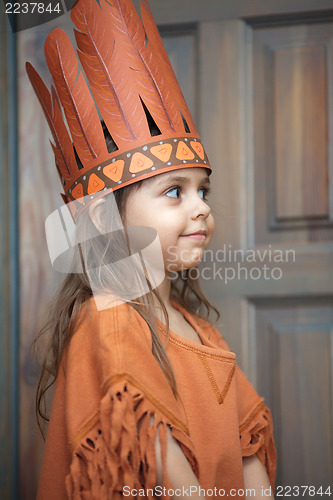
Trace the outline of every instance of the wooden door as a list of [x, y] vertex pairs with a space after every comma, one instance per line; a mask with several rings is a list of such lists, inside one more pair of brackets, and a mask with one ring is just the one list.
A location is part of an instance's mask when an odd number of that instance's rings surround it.
[[[332, 102], [332, 25], [330, 21], [323, 23], [321, 10], [329, 8], [330, 0], [315, 0], [279, 2], [274, 0], [219, 2], [215, 0], [151, 0], [150, 4], [158, 22], [162, 24], [166, 45], [197, 123], [214, 169], [212, 205], [216, 221], [216, 232], [210, 257], [202, 264], [209, 268], [203, 286], [222, 313], [221, 330], [238, 357], [239, 363], [273, 410], [278, 451], [278, 484], [293, 486], [309, 485], [324, 486], [333, 483], [332, 402], [332, 261]], [[48, 77], [42, 49], [46, 34], [61, 23], [70, 34], [68, 19], [64, 16], [60, 21], [18, 34], [18, 112], [20, 165], [20, 224], [16, 229], [20, 239], [20, 277], [21, 287], [20, 344], [13, 348], [20, 356], [20, 475], [19, 498], [34, 499], [43, 444], [35, 426], [33, 398], [36, 382], [36, 366], [30, 351], [30, 345], [36, 333], [38, 312], [53, 288], [56, 277], [50, 269], [43, 229], [45, 217], [55, 209], [60, 201], [58, 180], [47, 139], [49, 135], [42, 113], [26, 78], [24, 62], [30, 60], [42, 75]]]
[[[271, 18], [206, 22], [200, 25], [201, 69], [201, 125], [210, 157], [215, 169], [214, 185], [218, 191], [214, 198], [217, 226], [214, 248], [216, 253], [215, 263], [222, 268], [222, 276], [207, 282], [207, 291], [219, 305], [222, 312], [222, 332], [238, 355], [239, 362], [258, 390], [265, 398], [273, 413], [278, 454], [277, 485], [295, 487], [303, 485], [326, 488], [333, 484], [332, 342], [333, 310], [333, 249], [332, 244], [333, 200], [332, 167], [333, 85], [332, 72], [333, 22], [315, 22], [311, 15], [307, 18]], [[311, 498], [312, 490], [304, 493], [304, 498]]]

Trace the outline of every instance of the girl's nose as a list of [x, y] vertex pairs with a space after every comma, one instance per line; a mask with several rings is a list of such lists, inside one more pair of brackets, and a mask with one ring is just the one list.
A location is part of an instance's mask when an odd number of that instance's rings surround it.
[[211, 211], [210, 207], [207, 202], [203, 199], [197, 194], [194, 201], [193, 200], [192, 215], [192, 219], [194, 220], [200, 217], [204, 218], [205, 219], [210, 215]]

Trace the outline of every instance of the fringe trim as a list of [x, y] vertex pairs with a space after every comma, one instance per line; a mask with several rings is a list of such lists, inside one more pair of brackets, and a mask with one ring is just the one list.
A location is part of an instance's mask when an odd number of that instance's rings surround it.
[[172, 435], [177, 440], [192, 466], [194, 473], [198, 474], [196, 461], [189, 438], [181, 431], [173, 426], [164, 415], [151, 404], [141, 391], [122, 381], [110, 388], [108, 392], [101, 401], [99, 419], [95, 425], [75, 447], [69, 474], [66, 479], [66, 487], [69, 500], [106, 500], [123, 498], [122, 492], [125, 485], [131, 490], [137, 490], [137, 498], [141, 489], [146, 491], [146, 498], [154, 499], [153, 491], [156, 485], [156, 467], [155, 440], [158, 431], [160, 443], [163, 472], [163, 486], [168, 490], [171, 486], [167, 473], [166, 463], [167, 441], [167, 425], [171, 428]]
[[240, 438], [242, 453], [242, 457], [248, 457], [256, 454], [266, 469], [270, 482], [274, 490], [275, 481], [276, 463], [276, 453], [273, 434], [273, 424], [270, 410], [264, 405], [263, 399], [245, 418], [240, 425]]

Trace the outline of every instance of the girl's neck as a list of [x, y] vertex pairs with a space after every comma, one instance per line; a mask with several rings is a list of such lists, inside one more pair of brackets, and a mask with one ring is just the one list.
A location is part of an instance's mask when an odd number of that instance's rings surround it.
[[[169, 326], [170, 330], [185, 339], [190, 340], [198, 344], [202, 344], [201, 338], [193, 326], [188, 321], [183, 315], [182, 312], [175, 308], [173, 306], [170, 299], [171, 285], [171, 280], [166, 277], [157, 290], [166, 308], [168, 314]], [[165, 323], [165, 318], [160, 308], [159, 307], [157, 314], [157, 318], [163, 323]]]
[[166, 308], [168, 312], [169, 313], [172, 309], [172, 305], [170, 300], [171, 286], [171, 280], [166, 276], [161, 284], [157, 287], [157, 291], [159, 295], [159, 296]]

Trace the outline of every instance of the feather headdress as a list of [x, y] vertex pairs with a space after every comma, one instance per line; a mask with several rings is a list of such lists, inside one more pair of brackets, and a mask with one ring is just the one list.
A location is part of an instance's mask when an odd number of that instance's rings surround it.
[[[44, 111], [53, 136], [52, 146], [56, 163], [65, 191], [63, 198], [73, 206], [76, 217], [87, 203], [87, 195], [91, 201], [108, 189], [116, 189], [163, 172], [180, 168], [199, 166], [210, 169], [207, 157], [168, 58], [151, 12], [146, 0], [141, 1], [141, 19], [130, 0], [79, 0], [71, 10], [78, 56], [86, 76], [79, 69], [79, 62], [70, 40], [64, 31], [56, 29], [49, 34], [45, 43], [46, 60], [54, 82], [50, 93], [40, 77], [30, 63], [26, 64], [27, 73]], [[64, 120], [62, 109], [66, 118], [67, 127]]]

